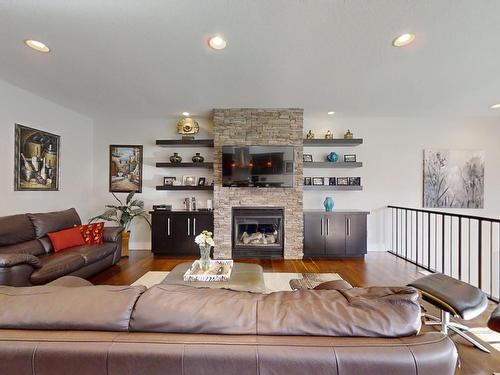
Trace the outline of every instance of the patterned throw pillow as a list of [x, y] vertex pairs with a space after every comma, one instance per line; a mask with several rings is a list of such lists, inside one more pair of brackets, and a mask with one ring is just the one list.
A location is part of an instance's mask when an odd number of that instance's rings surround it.
[[104, 222], [99, 223], [87, 224], [79, 226], [81, 233], [86, 244], [90, 245], [97, 244], [103, 244], [103, 238]]

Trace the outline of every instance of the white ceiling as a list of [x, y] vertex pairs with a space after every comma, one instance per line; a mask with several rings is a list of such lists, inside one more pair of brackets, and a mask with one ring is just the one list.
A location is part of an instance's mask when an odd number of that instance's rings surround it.
[[[492, 111], [487, 107], [500, 101], [500, 0], [134, 0], [0, 0], [0, 78], [87, 115], [169, 117], [186, 110], [202, 116], [214, 107], [303, 107], [310, 115], [335, 110], [338, 116], [500, 116], [500, 110]], [[409, 47], [398, 49], [391, 46], [392, 38], [404, 32], [417, 33], [417, 41]], [[206, 48], [207, 36], [220, 32], [228, 40], [228, 48], [218, 52]], [[23, 42], [27, 37], [48, 43], [52, 50], [51, 54], [40, 54], [25, 47]]]

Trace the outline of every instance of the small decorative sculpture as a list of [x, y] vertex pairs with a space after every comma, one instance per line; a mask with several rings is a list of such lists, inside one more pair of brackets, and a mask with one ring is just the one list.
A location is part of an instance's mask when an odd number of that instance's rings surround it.
[[329, 130], [328, 130], [325, 135], [325, 139], [333, 139], [333, 133]]
[[194, 139], [194, 135], [198, 133], [199, 131], [199, 125], [197, 121], [191, 118], [187, 117], [186, 118], [182, 118], [177, 124], [177, 129], [178, 133], [182, 135], [184, 140], [185, 139]]
[[332, 152], [326, 156], [327, 160], [327, 161], [332, 162], [337, 162], [339, 158], [339, 155], [337, 153], [333, 152]]
[[309, 130], [307, 134], [306, 135], [306, 139], [314, 139], [315, 137], [314, 132], [313, 134], [312, 130]]
[[344, 139], [353, 139], [353, 133], [348, 129], [346, 133], [344, 135]]

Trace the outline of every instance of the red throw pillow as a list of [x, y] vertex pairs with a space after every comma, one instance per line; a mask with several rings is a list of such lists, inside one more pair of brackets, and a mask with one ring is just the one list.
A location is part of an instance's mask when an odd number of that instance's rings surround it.
[[82, 225], [79, 226], [81, 233], [86, 244], [90, 245], [97, 244], [103, 244], [103, 238], [104, 222], [99, 222], [101, 223], [97, 223]]
[[77, 246], [85, 245], [85, 242], [80, 231], [81, 230], [77, 227], [72, 228], [56, 232], [48, 233], [48, 237], [49, 237], [52, 243], [55, 253], [65, 249]]

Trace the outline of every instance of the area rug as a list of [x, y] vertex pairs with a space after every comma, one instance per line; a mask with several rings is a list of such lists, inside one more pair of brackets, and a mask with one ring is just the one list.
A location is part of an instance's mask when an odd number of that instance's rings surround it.
[[[264, 272], [264, 281], [267, 293], [279, 291], [291, 291], [290, 281], [299, 279], [301, 282], [294, 282], [295, 285], [299, 284], [304, 288], [311, 288], [323, 282], [343, 279], [336, 273], [293, 273], [271, 272]], [[168, 274], [170, 272], [160, 271], [149, 271], [133, 283], [131, 285], [143, 285], [149, 288], [162, 282]]]

